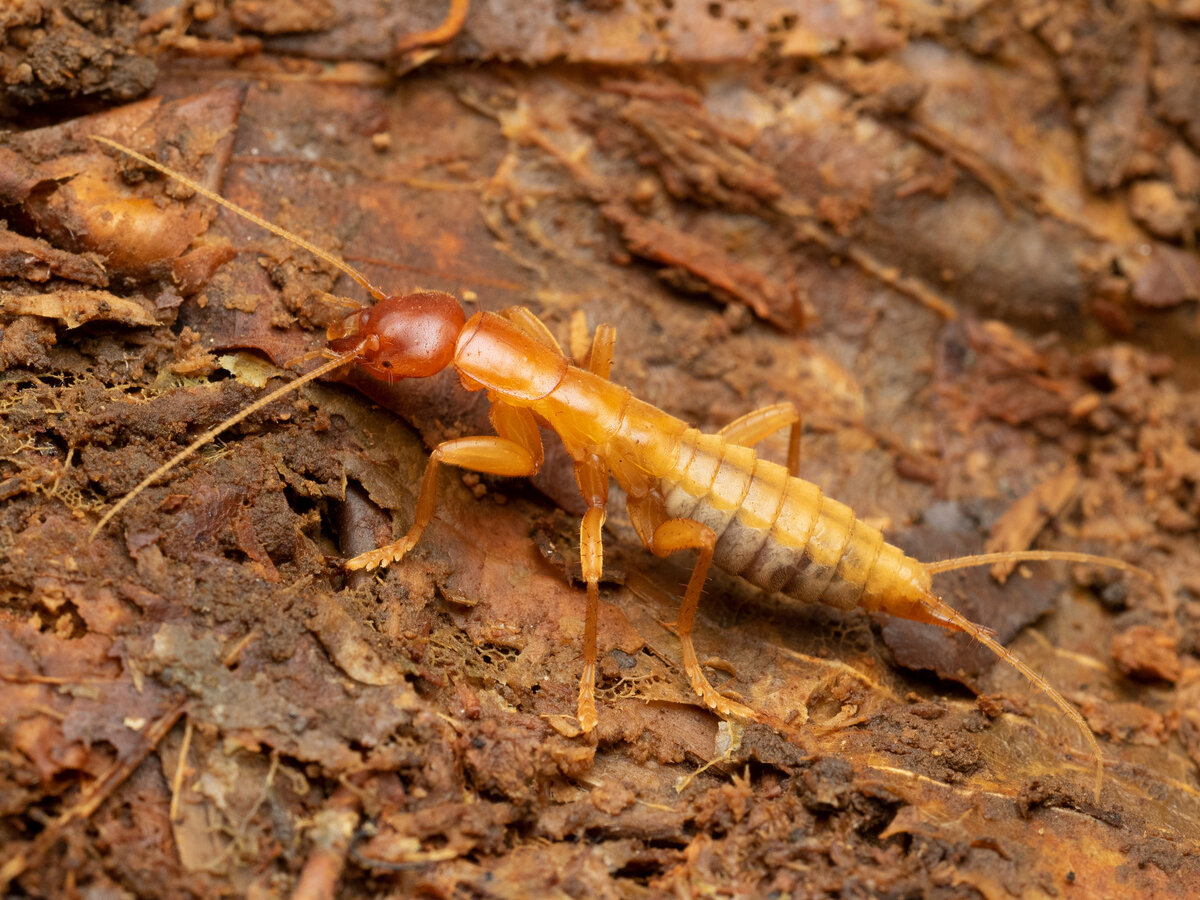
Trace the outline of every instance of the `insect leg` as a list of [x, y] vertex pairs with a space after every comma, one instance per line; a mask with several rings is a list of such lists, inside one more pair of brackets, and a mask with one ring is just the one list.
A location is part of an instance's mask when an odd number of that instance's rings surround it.
[[[595, 669], [597, 657], [598, 583], [602, 573], [603, 552], [602, 535], [608, 491], [609, 472], [597, 454], [588, 454], [576, 463], [575, 470], [577, 481], [588, 509], [581, 524], [580, 550], [583, 573], [587, 586], [584, 644], [584, 669], [581, 676], [577, 710], [577, 717], [584, 732], [592, 731], [597, 721], [594, 695]], [[597, 328], [586, 360], [579, 358], [578, 347], [586, 338], [586, 322], [580, 315], [572, 324], [572, 351], [579, 362], [595, 375], [608, 379], [615, 341], [615, 328], [602, 324]], [[529, 313], [541, 327], [546, 327]]]
[[616, 334], [614, 326], [604, 323], [598, 325], [592, 338], [589, 342], [586, 314], [581, 310], [576, 310], [572, 315], [570, 322], [569, 339], [571, 354], [577, 366], [605, 379], [609, 379]]
[[642, 491], [635, 492], [626, 487], [627, 497], [626, 508], [630, 520], [644, 546], [650, 549], [656, 529], [669, 519], [661, 493], [645, 484]]
[[719, 694], [711, 685], [704, 674], [696, 656], [691, 635], [699, 599], [712, 561], [717, 536], [708, 526], [690, 519], [672, 519], [663, 523], [655, 530], [650, 548], [656, 555], [665, 556], [680, 550], [699, 549], [699, 557], [685, 592], [675, 624], [681, 644], [684, 667], [693, 688], [707, 706], [720, 715], [758, 719], [757, 714], [752, 710]]
[[[607, 379], [610, 371], [616, 332], [612, 325], [599, 324], [594, 335], [590, 352], [582, 352], [582, 345], [586, 340], [586, 321], [579, 312], [579, 318], [572, 320], [571, 327], [572, 354], [577, 365]], [[561, 354], [563, 349], [546, 324], [528, 308], [513, 306], [500, 313], [526, 335]]]
[[434, 448], [422, 479], [413, 524], [405, 535], [397, 541], [355, 557], [346, 563], [346, 569], [372, 569], [399, 561], [418, 542], [424, 529], [432, 519], [436, 501], [438, 467], [444, 463], [483, 473], [512, 477], [528, 477], [537, 473], [543, 460], [541, 439], [536, 422], [528, 410], [497, 404], [492, 411], [492, 421], [500, 436], [472, 436], [445, 441]]
[[717, 432], [730, 443], [745, 446], [752, 446], [759, 441], [786, 426], [791, 426], [787, 464], [790, 476], [798, 478], [802, 424], [799, 414], [792, 403], [784, 402], [752, 411], [727, 424]]
[[544, 460], [543, 446], [537, 421], [529, 409], [498, 402], [492, 405], [489, 416], [492, 425], [498, 435], [522, 446], [528, 451], [534, 462], [533, 475], [539, 470]]
[[562, 355], [563, 351], [561, 346], [544, 322], [526, 307], [514, 306], [503, 310], [500, 314], [527, 336]]
[[583, 575], [587, 586], [584, 642], [584, 668], [581, 676], [577, 708], [577, 717], [584, 732], [592, 731], [598, 721], [594, 697], [595, 671], [597, 658], [598, 588], [603, 563], [602, 530], [605, 519], [609, 474], [602, 460], [596, 454], [589, 454], [575, 464], [576, 479], [588, 508], [581, 523], [580, 540], [580, 552]]
[[593, 337], [590, 351], [587, 355], [586, 362], [586, 368], [594, 374], [606, 379], [609, 378], [616, 337], [616, 329], [611, 325], [603, 323], [598, 325]]

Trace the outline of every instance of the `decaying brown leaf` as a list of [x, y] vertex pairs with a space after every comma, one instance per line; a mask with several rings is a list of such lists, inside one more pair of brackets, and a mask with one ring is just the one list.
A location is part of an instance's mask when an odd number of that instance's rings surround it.
[[[501, 1], [398, 6], [381, 17], [372, 3], [187, 4], [143, 18], [100, 0], [29, 8], [1, 39], [6, 135], [0, 154], [0, 879], [25, 896], [460, 896], [1062, 896], [1185, 897], [1199, 877], [1200, 400], [1197, 396], [1194, 227], [1200, 180], [1192, 25], [1182, 7], [756, 3], [679, 2], [635, 16], [613, 2], [520, 8]], [[1079, 734], [1015, 673], [940, 630], [782, 602], [716, 572], [702, 602], [695, 640], [713, 683], [775, 718], [778, 727], [718, 723], [682, 676], [672, 620], [691, 561], [652, 558], [611, 503], [600, 621], [599, 729], [588, 737], [574, 721], [584, 600], [577, 584], [578, 496], [570, 461], [555, 447], [535, 484], [444, 474], [438, 514], [415, 552], [377, 577], [345, 572], [338, 563], [408, 527], [427, 444], [490, 430], [484, 397], [464, 392], [451, 372], [427, 382], [314, 384], [261, 410], [150, 488], [91, 542], [95, 515], [189, 441], [289, 374], [276, 368], [324, 345], [323, 331], [365, 298], [334, 270], [88, 139], [111, 135], [347, 259], [388, 290], [449, 289], [475, 310], [531, 305], [564, 344], [579, 317], [618, 328], [613, 377], [641, 397], [710, 431], [754, 408], [791, 399], [806, 420], [802, 473], [924, 560], [977, 551], [991, 541], [1118, 554], [1154, 571], [1158, 587], [1095, 569], [1023, 566], [1001, 587], [983, 570], [937, 576], [938, 592], [999, 635], [1082, 710], [1104, 745], [1107, 781], [1097, 804]], [[782, 459], [782, 436], [759, 448]]]
[[102, 291], [67, 290], [54, 293], [18, 295], [12, 294], [0, 298], [0, 313], [9, 316], [26, 315], [57, 320], [68, 328], [75, 328], [90, 321], [108, 321], [131, 326], [150, 326], [156, 323], [155, 317], [137, 302]]

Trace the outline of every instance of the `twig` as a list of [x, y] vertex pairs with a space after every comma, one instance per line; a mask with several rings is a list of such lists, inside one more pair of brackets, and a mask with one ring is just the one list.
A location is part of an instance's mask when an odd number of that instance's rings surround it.
[[90, 818], [104, 801], [134, 772], [176, 723], [186, 708], [186, 699], [181, 699], [144, 732], [142, 744], [132, 756], [125, 760], [118, 760], [91, 785], [83, 790], [78, 801], [49, 823], [37, 837], [6, 860], [0, 868], [0, 892], [6, 891], [10, 883], [22, 874], [60, 840], [64, 831], [70, 824]]

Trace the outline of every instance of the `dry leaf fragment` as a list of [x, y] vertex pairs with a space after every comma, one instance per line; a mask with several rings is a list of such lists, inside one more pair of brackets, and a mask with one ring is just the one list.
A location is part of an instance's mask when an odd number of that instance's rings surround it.
[[69, 290], [46, 293], [0, 296], [0, 313], [11, 316], [28, 315], [57, 320], [68, 328], [74, 328], [91, 321], [107, 321], [136, 326], [151, 326], [157, 324], [154, 316], [138, 303], [101, 290]]
[[[995, 522], [986, 545], [986, 552], [1018, 551], [1028, 549], [1040, 531], [1063, 510], [1075, 495], [1080, 479], [1080, 471], [1076, 465], [1070, 464], [1057, 474], [1040, 483], [1018, 500]], [[1012, 560], [994, 564], [990, 570], [993, 577], [1003, 583], [1017, 565]]]

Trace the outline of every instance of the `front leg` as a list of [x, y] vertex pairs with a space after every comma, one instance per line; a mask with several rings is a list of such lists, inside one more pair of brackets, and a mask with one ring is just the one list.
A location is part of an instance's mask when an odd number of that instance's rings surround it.
[[364, 569], [369, 570], [399, 561], [418, 541], [433, 516], [436, 504], [438, 468], [444, 463], [482, 473], [512, 477], [530, 477], [540, 469], [543, 457], [540, 434], [532, 414], [526, 409], [497, 404], [493, 409], [491, 419], [500, 436], [474, 436], [447, 440], [433, 449], [423, 477], [412, 525], [404, 536], [395, 542], [357, 556], [346, 563], [346, 568], [352, 570]]

